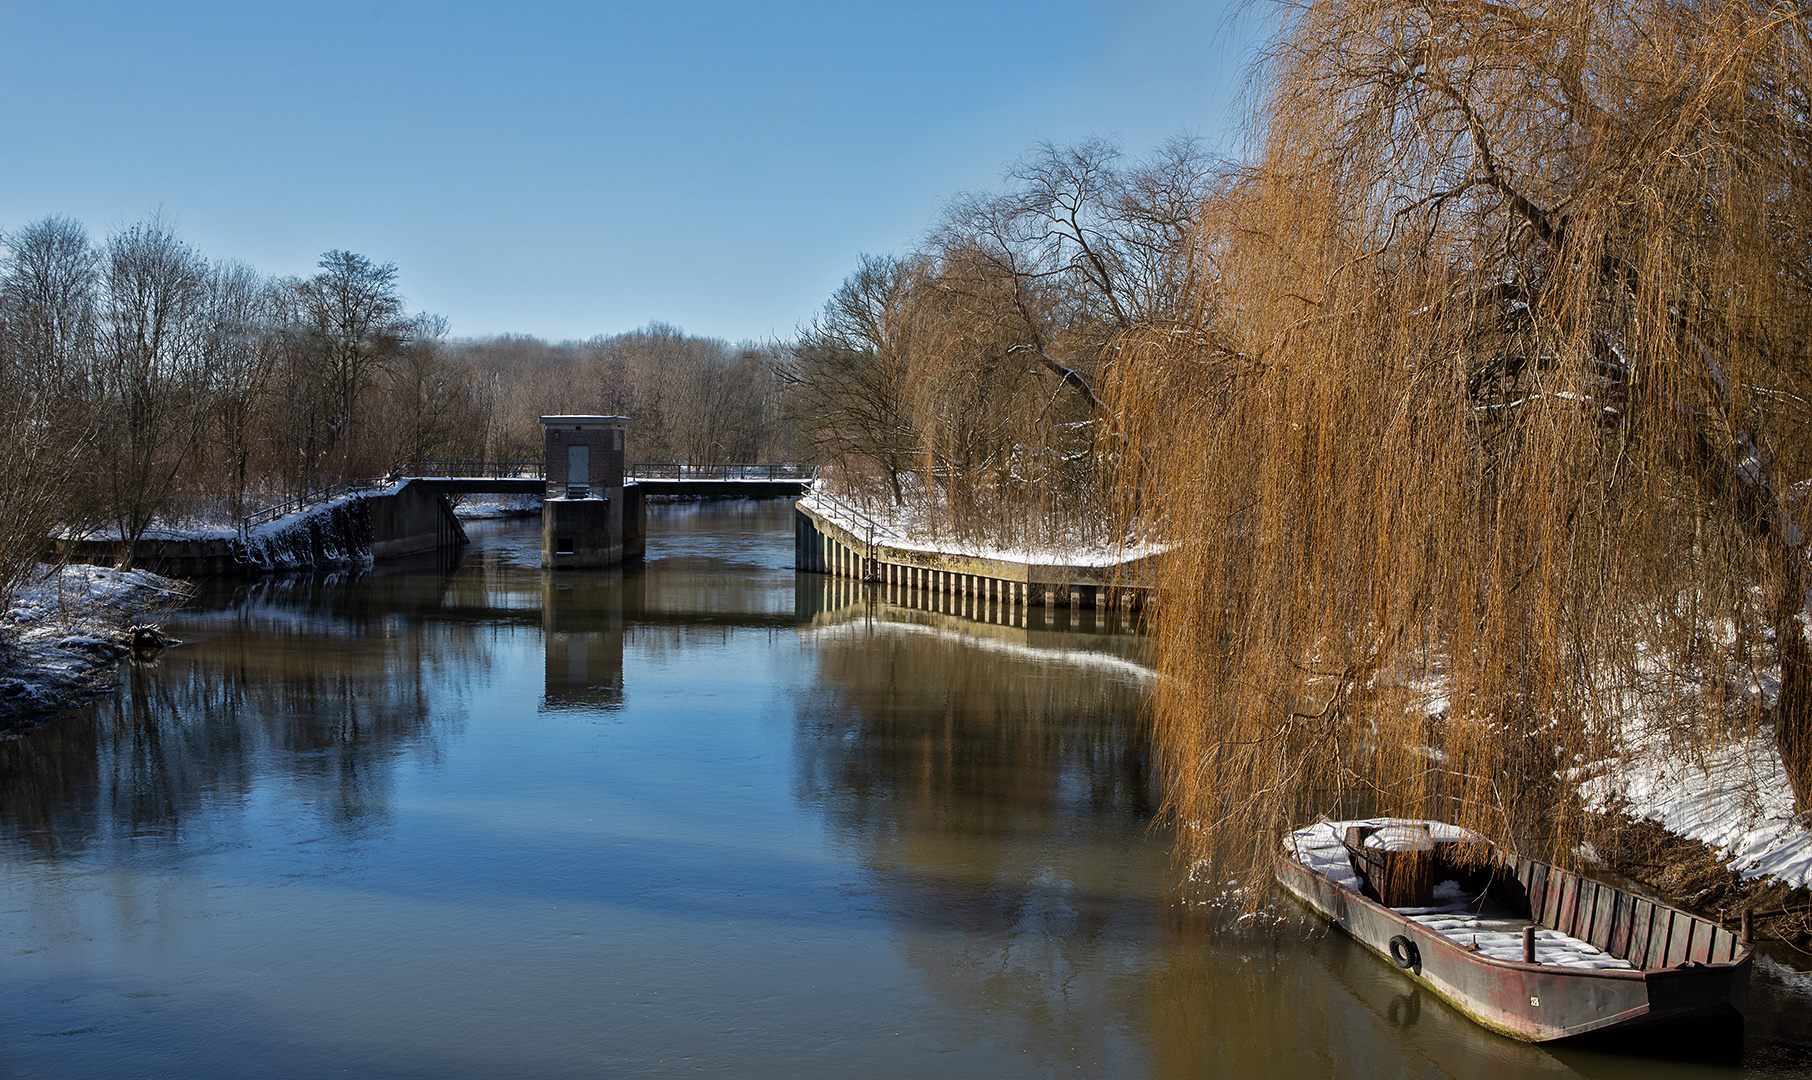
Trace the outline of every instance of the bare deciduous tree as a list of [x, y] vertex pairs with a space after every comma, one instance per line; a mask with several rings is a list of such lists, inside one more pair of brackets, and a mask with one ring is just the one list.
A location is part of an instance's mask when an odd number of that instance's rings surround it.
[[34, 565], [55, 528], [81, 516], [79, 479], [88, 462], [92, 422], [86, 400], [95, 343], [98, 257], [79, 223], [54, 216], [31, 224], [4, 238], [8, 256], [0, 269], [0, 607], [11, 597], [22, 575]]
[[335, 249], [324, 254], [318, 263], [321, 272], [298, 285], [301, 306], [320, 362], [320, 378], [329, 393], [326, 416], [322, 416], [335, 466], [343, 476], [376, 472], [377, 464], [360, 439], [359, 420], [364, 393], [381, 370], [394, 360], [408, 340], [410, 326], [397, 285], [397, 268], [391, 263], [375, 263], [363, 255]]
[[904, 499], [904, 480], [919, 450], [917, 433], [910, 419], [910, 330], [903, 311], [917, 271], [909, 260], [864, 256], [855, 272], [844, 281], [815, 320], [799, 330], [785, 374], [792, 382], [802, 438], [819, 460], [838, 466], [850, 483], [860, 486], [865, 476], [881, 480], [895, 505]]
[[136, 545], [163, 506], [211, 411], [218, 374], [210, 354], [209, 304], [213, 283], [207, 262], [160, 220], [133, 225], [109, 238], [104, 252], [98, 372], [102, 422], [97, 442], [110, 516], [121, 542], [120, 566], [131, 569]]
[[211, 276], [206, 329], [208, 362], [217, 368], [215, 406], [222, 462], [226, 471], [230, 514], [236, 518], [246, 513], [245, 501], [254, 446], [269, 440], [269, 433], [260, 422], [268, 401], [269, 386], [278, 357], [281, 338], [275, 329], [277, 286], [243, 263], [227, 262], [217, 266]]

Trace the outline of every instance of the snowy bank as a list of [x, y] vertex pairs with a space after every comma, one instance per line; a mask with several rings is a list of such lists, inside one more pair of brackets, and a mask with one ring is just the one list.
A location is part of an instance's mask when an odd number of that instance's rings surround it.
[[897, 550], [950, 555], [1000, 562], [1106, 569], [1160, 554], [1165, 549], [1154, 544], [1128, 544], [1108, 545], [1084, 543], [1004, 544], [977, 539], [965, 539], [934, 533], [911, 507], [858, 507], [824, 490], [821, 482], [816, 482], [812, 491], [800, 499], [798, 504], [857, 537], [865, 537], [872, 528], [875, 541]]
[[1795, 813], [1793, 792], [1777, 746], [1766, 730], [1699, 753], [1650, 730], [1625, 734], [1622, 759], [1581, 789], [1588, 806], [1597, 811], [1620, 810], [1634, 818], [1651, 821], [1675, 835], [1707, 844], [1731, 870], [1746, 880], [1774, 879], [1796, 888], [1812, 888], [1812, 834], [1806, 815]]
[[0, 730], [17, 731], [111, 686], [116, 662], [131, 650], [132, 628], [185, 601], [191, 592], [186, 584], [143, 570], [126, 572], [92, 565], [40, 566], [24, 583], [0, 620]]

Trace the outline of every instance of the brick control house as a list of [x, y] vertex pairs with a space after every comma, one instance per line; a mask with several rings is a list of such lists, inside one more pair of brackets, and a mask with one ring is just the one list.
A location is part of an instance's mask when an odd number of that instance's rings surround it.
[[546, 461], [547, 498], [584, 497], [612, 498], [624, 485], [624, 439], [628, 417], [618, 416], [558, 415], [540, 417], [546, 436]]
[[541, 417], [546, 437], [546, 497], [543, 510], [542, 566], [551, 569], [595, 568], [615, 565], [642, 555], [643, 529], [640, 491], [625, 491], [624, 440], [627, 416], [557, 415]]

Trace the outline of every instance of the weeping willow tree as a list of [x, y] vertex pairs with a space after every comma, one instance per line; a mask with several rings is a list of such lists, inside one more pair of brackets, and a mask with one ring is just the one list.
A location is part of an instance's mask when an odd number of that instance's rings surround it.
[[1807, 566], [1798, 496], [1812, 471], [1806, 398], [1812, 389], [1812, 173], [1807, 20], [1794, 4], [1344, 2], [1292, 8], [1264, 65], [1252, 166], [1206, 201], [1193, 239], [1204, 273], [1189, 328], [1129, 334], [1112, 369], [1111, 398], [1137, 460], [1123, 463], [1120, 486], [1129, 518], [1172, 544], [1161, 597], [1158, 744], [1186, 854], [1259, 868], [1282, 829], [1322, 813], [1359, 809], [1454, 819], [1522, 850], [1567, 858], [1591, 826], [1576, 791], [1640, 730], [1683, 747], [1711, 747], [1771, 729], [1803, 806], [1812, 806], [1812, 660], [1807, 650]]

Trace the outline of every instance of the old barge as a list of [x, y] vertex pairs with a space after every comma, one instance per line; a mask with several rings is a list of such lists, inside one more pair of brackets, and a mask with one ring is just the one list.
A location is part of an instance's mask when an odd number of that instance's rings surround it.
[[1275, 861], [1275, 875], [1284, 888], [1360, 942], [1476, 1021], [1511, 1038], [1539, 1042], [1663, 1021], [1728, 1020], [1742, 1015], [1753, 958], [1753, 946], [1716, 924], [1613, 886], [1530, 859], [1504, 856], [1474, 833], [1444, 823], [1401, 819], [1319, 822], [1290, 833]]

